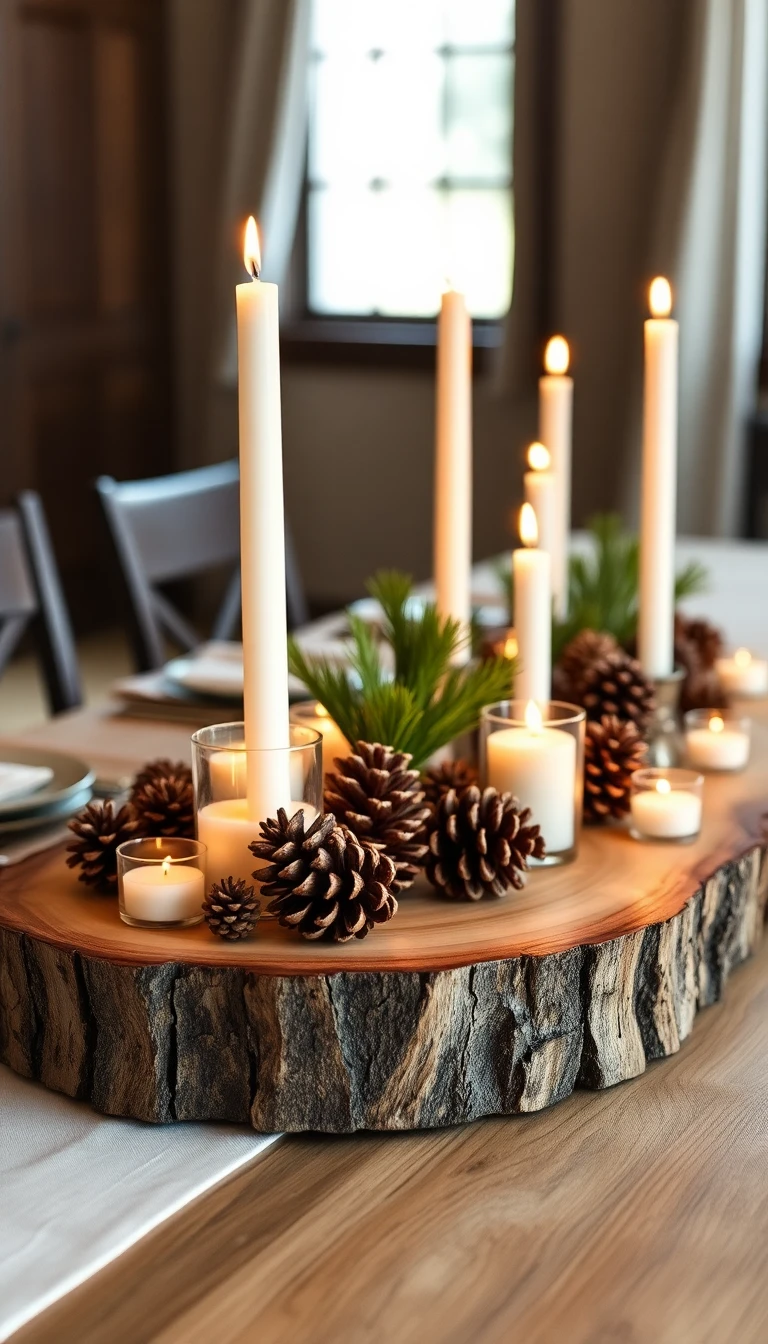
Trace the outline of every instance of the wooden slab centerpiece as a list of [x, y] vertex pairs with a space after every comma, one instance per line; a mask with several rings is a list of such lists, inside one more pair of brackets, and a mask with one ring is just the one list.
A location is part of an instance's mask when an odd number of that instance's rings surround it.
[[224, 944], [202, 927], [168, 932], [134, 929], [119, 922], [116, 900], [91, 894], [76, 882], [58, 850], [0, 874], [0, 1058], [15, 1071], [109, 1113], [159, 1122], [208, 1119], [249, 1122], [258, 1130], [410, 1129], [464, 1122], [487, 1114], [535, 1111], [567, 1096], [575, 1087], [604, 1088], [641, 1073], [649, 1061], [674, 1053], [691, 1031], [697, 1010], [719, 999], [731, 970], [752, 953], [762, 933], [768, 871], [761, 821], [768, 793], [768, 710], [754, 726], [752, 763], [744, 773], [707, 777], [702, 835], [690, 846], [639, 844], [622, 831], [585, 830], [578, 860], [570, 866], [534, 872], [524, 891], [501, 900], [467, 904], [439, 901], [425, 885], [403, 895], [397, 917], [364, 940], [341, 945], [306, 942], [268, 921], [244, 944]]

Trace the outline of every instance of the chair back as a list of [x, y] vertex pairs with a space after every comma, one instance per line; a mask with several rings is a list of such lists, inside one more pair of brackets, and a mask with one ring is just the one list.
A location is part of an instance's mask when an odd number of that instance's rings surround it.
[[40, 657], [48, 701], [53, 714], [78, 707], [83, 701], [73, 633], [40, 497], [33, 491], [24, 491], [18, 497], [17, 508], [0, 510], [0, 675], [4, 671], [25, 630], [31, 625]]
[[[199, 635], [161, 590], [161, 584], [199, 574], [222, 565], [232, 564], [233, 573], [211, 633], [214, 638], [232, 638], [240, 623], [239, 528], [239, 468], [235, 460], [216, 465], [142, 481], [118, 482], [110, 477], [101, 477], [96, 484], [116, 554], [130, 615], [136, 663], [142, 672], [160, 667], [166, 659], [166, 635], [186, 650], [199, 644]], [[293, 627], [307, 620], [306, 603], [291, 543], [286, 541], [286, 580], [289, 622]]]

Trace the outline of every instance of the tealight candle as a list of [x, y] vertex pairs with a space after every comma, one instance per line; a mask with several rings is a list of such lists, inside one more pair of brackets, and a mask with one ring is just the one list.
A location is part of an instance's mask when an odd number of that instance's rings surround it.
[[687, 754], [690, 765], [698, 769], [714, 771], [735, 771], [743, 769], [747, 765], [750, 748], [750, 723], [748, 719], [729, 717], [719, 711], [695, 710], [686, 714], [684, 720]]
[[674, 769], [663, 771], [656, 769], [641, 769], [632, 775], [632, 792], [630, 801], [633, 837], [640, 839], [669, 840], [692, 840], [699, 832], [701, 827], [703, 777], [693, 771]]
[[[511, 726], [500, 727], [501, 719], [492, 709], [485, 713], [483, 722], [486, 783], [501, 792], [510, 792], [520, 800], [521, 805], [531, 809], [534, 821], [540, 825], [549, 858], [573, 851], [575, 845], [577, 817], [578, 736], [567, 728], [558, 727], [556, 719], [544, 723], [540, 706], [531, 700], [524, 709], [524, 721]], [[575, 721], [583, 721], [583, 713], [574, 708]]]
[[322, 767], [324, 776], [333, 770], [335, 758], [344, 758], [352, 752], [351, 745], [323, 705], [318, 702], [297, 703], [290, 709], [290, 722], [298, 723], [319, 733], [322, 738]]
[[189, 926], [201, 922], [203, 915], [202, 906], [205, 893], [205, 881], [202, 867], [205, 857], [205, 847], [197, 841], [164, 837], [144, 838], [126, 842], [117, 849], [120, 917], [125, 923], [141, 927]]
[[717, 674], [725, 692], [734, 696], [759, 697], [768, 694], [768, 660], [754, 657], [747, 648], [738, 648], [731, 657], [722, 657], [717, 659], [715, 665]]

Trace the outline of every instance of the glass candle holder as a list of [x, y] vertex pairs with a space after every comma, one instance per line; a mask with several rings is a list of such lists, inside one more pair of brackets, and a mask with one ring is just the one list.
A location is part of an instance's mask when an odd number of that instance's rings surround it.
[[709, 771], [738, 771], [745, 768], [749, 760], [751, 733], [751, 722], [749, 718], [737, 715], [724, 709], [697, 709], [684, 714], [684, 725], [687, 761], [693, 769]]
[[634, 772], [631, 778], [630, 810], [631, 814], [631, 835], [637, 840], [685, 843], [693, 841], [701, 830], [704, 779], [702, 775], [693, 770], [678, 768], [645, 768]]
[[290, 721], [320, 734], [322, 741], [322, 766], [323, 776], [333, 771], [335, 758], [348, 756], [352, 751], [352, 747], [323, 705], [315, 700], [295, 703], [290, 709]]
[[[207, 846], [206, 879], [208, 885], [228, 876], [253, 882], [253, 870], [260, 865], [247, 846], [260, 837], [259, 823], [275, 815], [282, 806], [290, 816], [303, 807], [307, 823], [322, 809], [323, 785], [322, 740], [319, 732], [298, 724], [289, 724], [289, 746], [284, 748], [248, 750], [245, 745], [243, 722], [209, 726], [192, 735], [192, 765], [198, 838]], [[249, 778], [251, 782], [252, 800], [249, 806]]]
[[576, 857], [582, 816], [585, 719], [585, 711], [580, 707], [557, 701], [543, 702], [508, 700], [483, 710], [480, 728], [480, 753], [481, 775], [484, 785], [515, 794], [522, 806], [531, 807], [534, 822], [539, 823], [546, 846], [546, 858], [531, 863], [550, 865], [572, 861]]
[[196, 925], [203, 920], [202, 906], [205, 894], [205, 845], [195, 840], [170, 837], [135, 838], [120, 845], [116, 850], [120, 917], [126, 924], [137, 927], [163, 929]]

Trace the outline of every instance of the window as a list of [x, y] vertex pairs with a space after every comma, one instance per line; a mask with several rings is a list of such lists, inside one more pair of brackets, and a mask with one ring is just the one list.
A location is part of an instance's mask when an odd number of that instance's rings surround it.
[[514, 0], [313, 0], [313, 21], [307, 197], [308, 306], [313, 314], [424, 319], [435, 315], [446, 280], [465, 291], [472, 316], [495, 320], [508, 309], [512, 283], [513, 235], [511, 166]]

